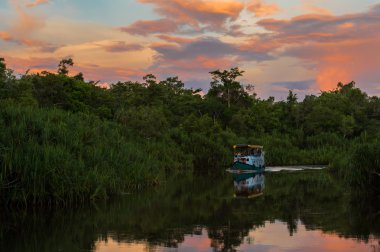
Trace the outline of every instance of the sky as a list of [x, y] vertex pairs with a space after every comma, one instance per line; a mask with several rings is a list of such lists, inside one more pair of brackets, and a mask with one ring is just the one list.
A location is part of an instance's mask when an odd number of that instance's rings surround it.
[[333, 90], [339, 82], [355, 81], [357, 86], [370, 95], [380, 96], [380, 0], [219, 0], [29, 0], [0, 0], [0, 57], [4, 57], [8, 67], [15, 70], [17, 74], [24, 74], [29, 68], [31, 72], [56, 71], [60, 59], [71, 57], [76, 64], [71, 73], [83, 72], [85, 79], [97, 81], [106, 85], [120, 81], [141, 80], [144, 75], [151, 73], [162, 79], [171, 76], [177, 76], [184, 81], [187, 88], [202, 88], [206, 93], [210, 82], [210, 71], [218, 69], [222, 70], [237, 67], [245, 71], [240, 81], [244, 84], [254, 84], [256, 93], [262, 98], [273, 96], [279, 99], [285, 99], [290, 88], [301, 98], [308, 94], [316, 94], [326, 90]]

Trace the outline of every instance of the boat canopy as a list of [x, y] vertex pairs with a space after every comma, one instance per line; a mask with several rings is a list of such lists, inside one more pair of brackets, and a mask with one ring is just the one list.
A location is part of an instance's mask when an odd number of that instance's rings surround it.
[[255, 145], [243, 144], [238, 144], [233, 146], [234, 149], [239, 148], [255, 149], [263, 149], [263, 146], [259, 145]]

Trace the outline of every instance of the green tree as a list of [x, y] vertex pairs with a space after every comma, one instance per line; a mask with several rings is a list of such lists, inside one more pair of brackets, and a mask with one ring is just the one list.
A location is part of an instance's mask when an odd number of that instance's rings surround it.
[[207, 95], [210, 96], [218, 97], [227, 103], [227, 107], [230, 108], [232, 104], [235, 104], [239, 102], [247, 101], [247, 98], [249, 98], [249, 94], [245, 91], [241, 83], [236, 80], [239, 77], [243, 75], [244, 71], [239, 70], [239, 68], [235, 67], [228, 70], [221, 71], [217, 70], [210, 72], [212, 78], [211, 87]]
[[157, 79], [155, 75], [151, 74], [148, 74], [144, 76], [143, 79], [145, 82], [143, 84], [144, 87], [146, 87], [157, 84]]
[[68, 70], [68, 66], [73, 66], [74, 64], [73, 60], [71, 59], [73, 58], [68, 58], [66, 59], [62, 59], [59, 64], [58, 67], [58, 74], [62, 75], [66, 75], [70, 72]]
[[6, 70], [6, 66], [4, 58], [0, 58], [0, 81], [3, 81], [5, 77]]

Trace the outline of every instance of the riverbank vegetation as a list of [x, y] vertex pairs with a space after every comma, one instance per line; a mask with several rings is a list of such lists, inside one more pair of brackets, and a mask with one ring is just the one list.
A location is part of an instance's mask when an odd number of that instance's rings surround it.
[[74, 76], [69, 76], [69, 66], [74, 64], [69, 58], [59, 63], [57, 73], [43, 72], [35, 74], [27, 73], [16, 78], [12, 70], [6, 68], [5, 60], [0, 60], [0, 199], [7, 202], [44, 203], [74, 202], [92, 198], [103, 198], [113, 194], [160, 183], [169, 175], [180, 172], [221, 172], [232, 162], [231, 146], [236, 143], [263, 144], [267, 150], [266, 165], [331, 164], [335, 172], [353, 186], [377, 193], [380, 169], [379, 153], [380, 125], [380, 97], [371, 97], [355, 86], [354, 82], [345, 84], [339, 83], [335, 90], [321, 92], [319, 96], [309, 95], [301, 102], [291, 89], [285, 101], [275, 101], [273, 97], [262, 99], [255, 95], [253, 85], [244, 85], [237, 80], [244, 72], [237, 68], [222, 71], [218, 70], [210, 73], [212, 78], [208, 92], [202, 97], [199, 90], [187, 89], [178, 77], [170, 77], [161, 81], [151, 74], [146, 75], [141, 82], [129, 81], [111, 84], [109, 88], [100, 88], [95, 81], [85, 81], [81, 73]]

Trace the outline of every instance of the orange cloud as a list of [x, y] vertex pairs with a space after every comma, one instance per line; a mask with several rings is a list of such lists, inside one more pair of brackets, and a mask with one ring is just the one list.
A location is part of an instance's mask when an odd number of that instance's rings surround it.
[[266, 4], [264, 3], [260, 0], [254, 0], [253, 3], [249, 4], [247, 8], [250, 11], [255, 14], [255, 16], [259, 17], [271, 15], [276, 13], [281, 9], [275, 4]]
[[12, 42], [20, 45], [24, 45], [30, 47], [36, 47], [40, 50], [38, 51], [47, 52], [54, 52], [58, 47], [51, 44], [47, 43], [37, 40], [30, 39], [26, 38], [13, 38], [9, 32], [0, 32], [0, 39], [1, 39], [8, 42]]
[[121, 27], [120, 30], [132, 34], [143, 35], [147, 35], [155, 33], [164, 33], [173, 32], [177, 31], [178, 27], [178, 25], [174, 22], [170, 20], [166, 19], [160, 19], [158, 20], [140, 20], [126, 27]]
[[340, 28], [353, 28], [354, 26], [355, 25], [351, 22], [348, 22], [340, 24], [337, 26]]
[[40, 5], [45, 4], [49, 2], [49, 0], [36, 0], [32, 2], [26, 4], [25, 6], [29, 8], [35, 7]]
[[8, 33], [10, 32], [0, 32], [0, 39], [7, 41], [13, 40], [12, 39], [12, 38], [10, 34]]
[[168, 35], [160, 34], [161, 35], [157, 35], [158, 38], [164, 40], [168, 42], [179, 43], [179, 44], [184, 43], [188, 43], [193, 42], [197, 39], [195, 38], [188, 38], [172, 36]]
[[[0, 39], [29, 47], [34, 47], [43, 52], [51, 52], [55, 51], [58, 47], [49, 43], [38, 40], [33, 38], [33, 34], [44, 27], [44, 21], [42, 18], [35, 15], [27, 12], [21, 4], [16, 0], [12, 0], [11, 2], [17, 14], [16, 18], [6, 32], [0, 32]], [[46, 1], [36, 1], [32, 4], [41, 4]]]
[[178, 25], [188, 25], [195, 29], [199, 29], [203, 26], [211, 27], [214, 29], [223, 29], [225, 24], [228, 19], [232, 20], [236, 20], [240, 13], [244, 8], [244, 4], [240, 2], [229, 0], [216, 1], [212, 0], [190, 0], [186, 1], [180, 0], [140, 0], [141, 3], [146, 3], [155, 5], [155, 11], [161, 15], [173, 21]]
[[44, 24], [44, 20], [40, 17], [36, 15], [26, 12], [22, 6], [21, 6], [17, 0], [12, 0], [11, 2], [16, 11], [17, 15], [16, 19], [12, 22], [12, 24], [10, 28], [10, 32], [15, 36], [24, 36], [32, 34], [35, 30], [43, 28]]
[[115, 41], [111, 43], [106, 45], [101, 45], [101, 47], [105, 49], [108, 52], [122, 52], [135, 51], [139, 51], [143, 49], [144, 48], [142, 45], [138, 44], [127, 44], [126, 42], [122, 41]]
[[23, 58], [8, 56], [4, 56], [5, 60], [7, 64], [10, 68], [14, 70], [18, 73], [25, 73], [25, 71], [29, 69], [31, 73], [35, 73], [40, 72], [45, 70], [49, 71], [54, 72], [57, 70], [57, 65], [58, 67], [59, 60], [52, 57], [46, 58], [33, 57], [27, 58]]
[[317, 14], [326, 15], [330, 15], [332, 14], [331, 11], [325, 8], [320, 7], [316, 6], [309, 2], [303, 2], [302, 9], [307, 12]]
[[[108, 67], [100, 66], [93, 64], [75, 64], [70, 70], [70, 75], [74, 75], [80, 72], [83, 73], [86, 80], [91, 80], [105, 82], [113, 82], [127, 80], [137, 80], [142, 78], [146, 73], [145, 71], [129, 69], [126, 69], [122, 67]], [[29, 68], [29, 73], [38, 73], [42, 71], [56, 72], [58, 68], [58, 64], [61, 59], [57, 57], [48, 57], [44, 58], [38, 57], [28, 57], [24, 58], [8, 56], [4, 56], [7, 66], [19, 73], [25, 73]]]
[[367, 88], [372, 90], [380, 77], [380, 73], [377, 69], [380, 63], [380, 36], [372, 31], [380, 30], [380, 5], [372, 7], [368, 12], [354, 14], [350, 14], [338, 16], [314, 14], [303, 15], [294, 17], [288, 20], [266, 19], [260, 20], [257, 24], [271, 32], [260, 37], [256, 43], [263, 44], [268, 41], [277, 41], [273, 43], [272, 52], [278, 50], [277, 56], [289, 56], [299, 58], [309, 65], [313, 65], [317, 74], [316, 80], [321, 90], [334, 89], [338, 81], [345, 82], [353, 80], [366, 82]]

